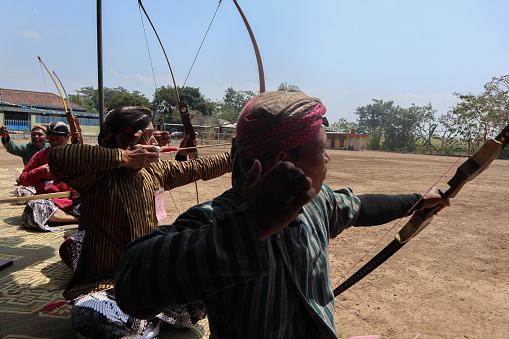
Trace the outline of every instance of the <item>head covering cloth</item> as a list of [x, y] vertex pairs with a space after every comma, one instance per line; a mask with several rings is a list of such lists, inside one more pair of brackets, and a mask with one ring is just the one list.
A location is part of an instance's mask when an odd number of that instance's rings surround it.
[[98, 137], [98, 141], [101, 146], [113, 148], [117, 147], [115, 137], [120, 134], [131, 136], [140, 130], [145, 128], [151, 123], [151, 111], [147, 108], [140, 106], [126, 106], [124, 107], [116, 108], [108, 112]]
[[32, 132], [35, 129], [41, 129], [46, 135], [47, 131], [47, 127], [43, 125], [34, 125], [31, 130]]
[[239, 190], [254, 159], [266, 159], [281, 151], [287, 151], [298, 147], [310, 141], [321, 129], [323, 116], [327, 110], [318, 98], [309, 97], [304, 92], [289, 92], [277, 91], [275, 92], [265, 92], [253, 98], [245, 105], [238, 118], [235, 137], [232, 142], [233, 170], [232, 182], [234, 187]]
[[47, 132], [46, 130], [47, 135], [67, 136], [70, 132], [67, 126], [64, 122], [60, 121], [53, 121], [48, 125]]

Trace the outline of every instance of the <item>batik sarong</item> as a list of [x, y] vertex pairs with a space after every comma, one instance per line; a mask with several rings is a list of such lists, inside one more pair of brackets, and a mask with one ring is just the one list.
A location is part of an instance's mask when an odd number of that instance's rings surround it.
[[81, 252], [83, 242], [85, 235], [85, 230], [82, 230], [73, 235], [69, 236], [61, 245], [59, 249], [59, 253], [62, 260], [66, 265], [74, 271], [76, 269]]
[[87, 294], [76, 298], [71, 314], [73, 327], [81, 337], [94, 338], [100, 337], [103, 338], [119, 338], [123, 337], [136, 338], [156, 338], [158, 333], [161, 321], [167, 322], [178, 328], [187, 328], [192, 326], [205, 317], [205, 306], [201, 301], [190, 305], [169, 307], [165, 312], [158, 314], [155, 319], [147, 320], [137, 319], [122, 312], [115, 301], [112, 290], [104, 291]]
[[[34, 187], [32, 186], [18, 186], [15, 191], [15, 195], [18, 197], [32, 196], [36, 194], [36, 191]], [[27, 204], [28, 200], [24, 201], [18, 201], [17, 204], [20, 205]]]
[[[59, 207], [50, 199], [29, 200], [23, 212], [21, 220], [21, 226], [25, 228], [53, 232], [62, 230], [56, 227], [51, 227], [46, 224], [49, 219], [56, 211]], [[80, 201], [76, 200], [75, 204], [64, 212], [76, 216], [80, 216]]]

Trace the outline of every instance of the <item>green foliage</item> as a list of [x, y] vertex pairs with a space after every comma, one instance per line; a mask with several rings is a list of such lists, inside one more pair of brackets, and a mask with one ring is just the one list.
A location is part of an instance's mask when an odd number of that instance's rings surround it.
[[416, 130], [417, 138], [416, 142], [418, 147], [422, 150], [426, 150], [426, 152], [430, 153], [433, 151], [437, 151], [437, 149], [431, 140], [436, 137], [436, 131], [438, 127], [438, 124], [435, 119], [435, 114], [437, 111], [433, 109], [431, 103], [426, 106], [419, 107], [414, 104], [408, 109], [416, 115], [417, 119]]
[[342, 132], [350, 133], [351, 129], [353, 128], [357, 128], [357, 123], [353, 122], [349, 122], [346, 118], [341, 118], [336, 122], [335, 122], [325, 129], [329, 131]]
[[[470, 94], [453, 93], [460, 101], [447, 114], [441, 117], [441, 122], [445, 127], [451, 136], [459, 139], [465, 142], [470, 154], [474, 152], [488, 139], [497, 135], [499, 131], [509, 123], [509, 118], [506, 114], [497, 124], [490, 129], [491, 126], [508, 106], [509, 102], [509, 75], [499, 77], [494, 77], [491, 82], [487, 83], [484, 87], [484, 91], [478, 95]], [[473, 145], [480, 138], [481, 142]]]
[[213, 113], [215, 106], [213, 102], [205, 98], [198, 88], [185, 86], [187, 87], [181, 88], [179, 86], [179, 91], [180, 99], [187, 102], [189, 106], [189, 108], [195, 111], [199, 112], [203, 115], [209, 116]]
[[[176, 93], [174, 87], [168, 85], [157, 88], [154, 94], [152, 103], [154, 108], [155, 120], [161, 120], [161, 122], [180, 123], [181, 119], [178, 110], [178, 105]], [[194, 115], [198, 114], [208, 116], [210, 116], [214, 113], [216, 104], [203, 96], [198, 88], [185, 86], [187, 87], [178, 87], [179, 95], [181, 101], [186, 101], [189, 107], [190, 114], [192, 119]]]
[[256, 95], [253, 91], [234, 91], [233, 87], [229, 87], [225, 92], [225, 94], [222, 100], [222, 104], [234, 107], [239, 113], [248, 101]]
[[89, 103], [84, 102], [80, 95], [81, 94], [71, 95], [73, 94], [69, 95], [69, 100], [72, 102], [88, 109], [90, 112], [97, 113], [97, 109], [94, 107], [93, 106], [93, 102], [87, 102]]
[[178, 105], [175, 91], [173, 87], [169, 86], [161, 86], [155, 90], [152, 103], [154, 110], [155, 120], [162, 120], [162, 122], [176, 122], [178, 117], [178, 113], [176, 108]]
[[92, 85], [91, 87], [83, 87], [79, 90], [75, 91], [79, 94], [75, 95], [69, 95], [71, 102], [74, 102], [82, 106], [87, 108], [90, 112], [98, 112], [98, 105], [97, 90], [94, 90]]
[[416, 110], [402, 108], [398, 106], [388, 111], [381, 126], [383, 130], [384, 140], [382, 144], [383, 148], [392, 151], [403, 151], [401, 150], [412, 151], [415, 149], [416, 129], [419, 117]]
[[146, 107], [152, 109], [152, 106], [148, 98], [138, 92], [128, 93], [130, 92], [119, 92], [119, 93], [112, 95], [108, 101], [105, 101], [105, 106], [109, 110], [125, 106], [141, 106]]
[[367, 146], [366, 144], [367, 149], [374, 150], [380, 150], [381, 146], [381, 135], [380, 128], [377, 128], [370, 133], [367, 138]]
[[[123, 106], [144, 106], [152, 110], [153, 108], [148, 99], [138, 91], [129, 92], [128, 90], [122, 87], [112, 88], [104, 87], [104, 105], [107, 110]], [[72, 102], [76, 102], [73, 100], [80, 100], [82, 104], [79, 104], [87, 108], [92, 112], [96, 112], [99, 111], [98, 95], [98, 90], [91, 86], [87, 87], [83, 87], [75, 92], [79, 93], [75, 96], [71, 95], [70, 97]]]
[[219, 113], [218, 113], [216, 118], [225, 120], [229, 122], [236, 122], [239, 114], [240, 112], [234, 107], [229, 105], [219, 104]]
[[297, 92], [301, 92], [301, 90], [297, 86], [289, 84], [288, 86], [287, 82], [282, 82], [278, 87], [277, 91]]
[[222, 119], [226, 120], [230, 122], [235, 122], [242, 109], [250, 99], [257, 95], [251, 91], [234, 91], [233, 87], [229, 87], [226, 91], [221, 103], [217, 106], [220, 112], [217, 112], [217, 116]]
[[359, 116], [357, 121], [358, 127], [358, 133], [368, 134], [372, 133], [376, 128], [381, 128], [385, 121], [386, 116], [394, 109], [393, 105], [394, 101], [383, 102], [383, 100], [371, 99], [375, 103], [360, 107], [357, 108], [355, 114]]
[[419, 146], [416, 142], [422, 136], [419, 134], [424, 134], [425, 140], [429, 140], [433, 134], [435, 128], [433, 124], [434, 118], [434, 111], [429, 103], [429, 106], [420, 107], [413, 104], [409, 109], [395, 106], [393, 101], [384, 102], [383, 100], [373, 99], [373, 103], [362, 107], [357, 108], [355, 113], [358, 115], [358, 132], [369, 135], [367, 145], [369, 149], [377, 149], [382, 148], [389, 151], [413, 151]]

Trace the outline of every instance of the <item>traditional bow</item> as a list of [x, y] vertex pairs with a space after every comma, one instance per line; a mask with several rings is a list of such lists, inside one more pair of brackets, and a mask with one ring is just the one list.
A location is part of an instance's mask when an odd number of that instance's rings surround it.
[[246, 18], [237, 1], [233, 0], [233, 1], [241, 16], [247, 29], [251, 39], [255, 53], [258, 67], [259, 77], [259, 81], [260, 93], [266, 92], [265, 91], [265, 81], [262, 61], [256, 40], [249, 24]]
[[[440, 209], [441, 205], [424, 209], [425, 210], [415, 212], [405, 226], [396, 234], [395, 239], [374, 257], [333, 291], [335, 297], [337, 296], [353, 285], [379, 266], [427, 226], [432, 220], [435, 213]], [[445, 198], [454, 198], [461, 189], [467, 182], [472, 180], [487, 168], [509, 142], [509, 125], [507, 125], [498, 136], [489, 140], [471, 157], [460, 166], [453, 177], [447, 184], [451, 187], [441, 195]]]
[[184, 128], [184, 133], [188, 135], [189, 137], [186, 145], [191, 148], [188, 152], [189, 158], [194, 159], [198, 157], [197, 150], [194, 148], [195, 132], [193, 127], [190, 121], [190, 117], [187, 102], [181, 101], [176, 83], [169, 59], [165, 51], [164, 47], [154, 26], [143, 5], [141, 0], [138, 0], [138, 4], [143, 11], [153, 30], [158, 40], [169, 67], [176, 94], [179, 112]]
[[[190, 121], [189, 109], [186, 101], [181, 101], [173, 72], [167, 54], [156, 30], [148, 14], [143, 5], [141, 0], [138, 0], [139, 7], [142, 9], [154, 32], [159, 42], [166, 60], [169, 67], [176, 94], [179, 112], [184, 128], [184, 133], [189, 136], [186, 145], [188, 149], [188, 155], [190, 159], [194, 159], [198, 157], [197, 149], [194, 147], [195, 131]], [[260, 92], [261, 93], [265, 91], [265, 84], [263, 66], [259, 50], [254, 35], [244, 14], [236, 0], [233, 1], [242, 18], [250, 36], [256, 56], [259, 74]], [[198, 194], [198, 189], [195, 181], [195, 185], [197, 196], [197, 203], [199, 203]]]
[[[69, 104], [68, 110], [66, 110], [66, 118], [70, 127], [71, 132], [81, 132], [81, 127], [80, 129], [79, 121], [78, 117], [74, 115], [69, 98], [65, 89], [62, 83], [54, 70], [53, 73], [59, 82], [66, 97], [67, 101]], [[74, 144], [83, 144], [83, 138], [81, 134], [82, 133], [80, 133], [79, 137], [78, 137], [71, 139], [71, 143]]]
[[[66, 118], [70, 127], [71, 132], [75, 133], [76, 132], [82, 132], [80, 127], [78, 118], [73, 114], [72, 109], [69, 104], [69, 110], [66, 104], [64, 97], [55, 79], [40, 57], [38, 56], [39, 61], [44, 67], [47, 71], [54, 83], [60, 95], [66, 115]], [[81, 135], [77, 138], [74, 138], [70, 141], [74, 144], [83, 144], [83, 139]], [[63, 89], [63, 86], [55, 72], [53, 72], [59, 81]], [[68, 96], [64, 89], [65, 94], [67, 99], [70, 103]]]

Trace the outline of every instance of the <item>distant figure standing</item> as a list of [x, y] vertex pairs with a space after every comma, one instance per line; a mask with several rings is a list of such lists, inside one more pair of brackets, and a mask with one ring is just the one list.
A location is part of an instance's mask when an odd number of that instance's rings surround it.
[[[108, 113], [98, 137], [99, 146], [83, 145], [69, 145], [52, 149], [48, 155], [48, 164], [56, 178], [67, 183], [80, 192], [83, 205], [82, 216], [85, 233], [81, 249], [74, 273], [64, 292], [65, 299], [80, 298], [74, 302], [71, 317], [74, 328], [80, 336], [90, 338], [114, 338], [121, 337], [156, 338], [161, 320], [177, 327], [190, 327], [205, 316], [204, 304], [200, 302], [193, 302], [168, 308], [149, 321], [137, 319], [125, 314], [117, 307], [112, 290], [117, 266], [125, 247], [134, 240], [153, 231], [158, 225], [160, 216], [156, 207], [165, 205], [161, 198], [162, 192], [200, 180], [210, 180], [231, 171], [231, 161], [229, 153], [216, 154], [187, 161], [169, 160], [160, 160], [158, 149], [159, 144], [151, 119], [152, 113], [148, 108], [130, 106], [114, 109]], [[187, 158], [187, 150], [180, 150], [180, 156]], [[186, 138], [181, 142], [181, 148], [184, 144]]]

